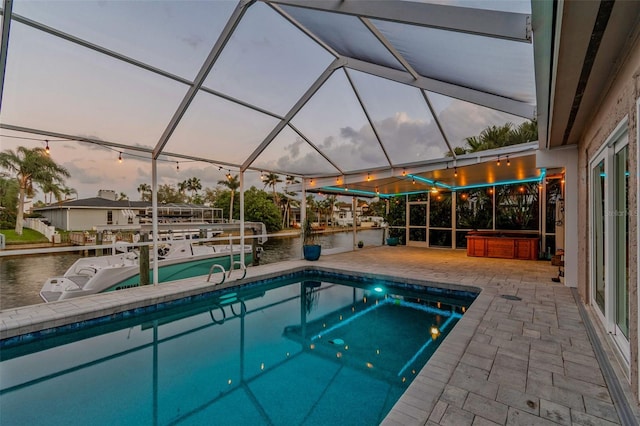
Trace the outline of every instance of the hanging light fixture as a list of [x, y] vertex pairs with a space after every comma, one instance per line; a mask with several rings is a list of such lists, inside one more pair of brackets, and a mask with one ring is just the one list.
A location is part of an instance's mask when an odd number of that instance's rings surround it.
[[497, 162], [497, 166], [500, 166], [501, 164], [500, 158], [498, 155]]
[[122, 158], [122, 152], [119, 152], [119, 156], [118, 159], [119, 163], [122, 163], [123, 159]]
[[507, 166], [510, 166], [511, 165], [510, 160], [508, 155], [507, 157]]
[[264, 177], [263, 171], [260, 171], [260, 180], [263, 181], [265, 180], [265, 175]]
[[436, 185], [432, 186], [431, 193], [436, 194], [439, 192], [436, 186], [434, 186]]
[[50, 154], [49, 141], [47, 140], [45, 140], [46, 144], [45, 150], [46, 154]]
[[179, 166], [179, 162], [176, 162], [176, 170], [178, 173], [180, 169]]
[[370, 181], [371, 179], [370, 172], [368, 172], [367, 179], [367, 181]]
[[229, 169], [228, 172], [226, 175], [227, 179], [230, 180], [232, 179], [232, 176]]
[[415, 178], [412, 177], [412, 184], [414, 184], [415, 186], [416, 180], [415, 182]]
[[458, 175], [457, 171], [457, 167], [454, 167], [454, 177], [457, 177]]
[[406, 173], [406, 169], [403, 169], [402, 174], [402, 176], [406, 176], [407, 172]]

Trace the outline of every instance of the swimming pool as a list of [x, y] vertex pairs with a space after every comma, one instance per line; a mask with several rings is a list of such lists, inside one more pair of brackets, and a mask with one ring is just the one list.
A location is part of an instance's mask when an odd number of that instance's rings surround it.
[[178, 303], [160, 311], [121, 315], [120, 319], [75, 326], [20, 344], [15, 340], [3, 342], [0, 367], [0, 422], [4, 425], [45, 424], [114, 424], [125, 425], [242, 424], [305, 425], [322, 424], [379, 424], [476, 296], [471, 292], [430, 288], [377, 279], [315, 272], [294, 274], [212, 293], [188, 303]]

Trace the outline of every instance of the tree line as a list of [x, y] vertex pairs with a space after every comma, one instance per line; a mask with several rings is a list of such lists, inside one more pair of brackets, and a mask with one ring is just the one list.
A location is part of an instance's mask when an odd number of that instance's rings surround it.
[[[36, 207], [65, 201], [73, 194], [78, 195], [74, 189], [66, 186], [65, 180], [71, 176], [68, 170], [56, 163], [43, 148], [18, 147], [15, 151], [10, 149], [0, 152], [0, 203], [0, 229], [15, 228], [15, 232], [21, 235], [24, 222], [24, 208], [26, 199], [34, 197], [39, 189], [43, 192], [45, 201], [35, 203]], [[195, 176], [175, 184], [160, 184], [157, 193], [159, 203], [188, 203], [221, 208], [228, 213], [227, 218], [239, 219], [239, 206], [238, 191], [240, 184], [238, 175], [233, 176], [229, 174], [226, 178], [219, 180], [215, 188], [203, 187], [201, 180]], [[263, 176], [264, 189], [252, 187], [245, 191], [245, 220], [264, 222], [270, 232], [291, 226], [293, 219], [292, 210], [300, 206], [300, 201], [295, 198], [296, 194], [288, 191], [277, 192], [277, 184], [284, 182], [278, 174], [270, 173]], [[327, 220], [335, 204], [335, 196], [316, 202], [313, 196], [308, 196], [307, 203], [310, 213], [315, 212], [318, 222], [323, 214]], [[140, 200], [150, 202], [152, 198], [152, 188], [148, 183], [142, 183], [137, 188]], [[129, 200], [128, 194], [121, 192], [117, 195], [117, 200]], [[285, 182], [289, 184], [300, 183], [292, 176], [287, 176]]]

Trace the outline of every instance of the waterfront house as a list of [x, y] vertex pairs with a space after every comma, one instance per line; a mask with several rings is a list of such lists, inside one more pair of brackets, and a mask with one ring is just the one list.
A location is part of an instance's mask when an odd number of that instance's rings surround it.
[[[139, 201], [117, 200], [114, 191], [108, 191], [100, 190], [97, 197], [69, 201], [32, 209], [34, 213], [41, 215], [44, 220], [58, 229], [66, 231], [79, 230], [92, 230], [99, 226], [128, 227], [151, 223], [152, 211], [151, 201]], [[209, 207], [201, 205], [169, 203], [158, 205], [158, 215], [160, 223], [179, 222], [201, 222], [214, 223], [223, 221], [222, 209]]]

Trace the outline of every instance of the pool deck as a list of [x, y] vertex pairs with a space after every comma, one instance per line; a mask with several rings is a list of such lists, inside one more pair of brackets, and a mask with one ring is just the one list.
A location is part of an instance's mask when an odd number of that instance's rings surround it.
[[[610, 389], [611, 368], [619, 379], [623, 373], [589, 308], [577, 304], [572, 289], [551, 280], [558, 272], [549, 262], [477, 258], [469, 258], [464, 251], [383, 246], [322, 256], [318, 262], [290, 261], [248, 268], [247, 278], [278, 275], [285, 271], [313, 266], [350, 272], [376, 274], [442, 283], [446, 285], [463, 285], [483, 289], [478, 297], [384, 420], [383, 425], [605, 425], [638, 423], [639, 409], [625, 379], [617, 380], [633, 416], [622, 421], [614, 404], [616, 398]], [[213, 286], [200, 277], [176, 282], [81, 298], [73, 300], [0, 311], [0, 335], [2, 339], [118, 312], [207, 291]], [[588, 327], [581, 315], [581, 306], [586, 308], [587, 317], [600, 338], [601, 349], [591, 344]], [[598, 364], [597, 353], [605, 353], [609, 366]], [[502, 295], [517, 296], [520, 300], [509, 300]]]

